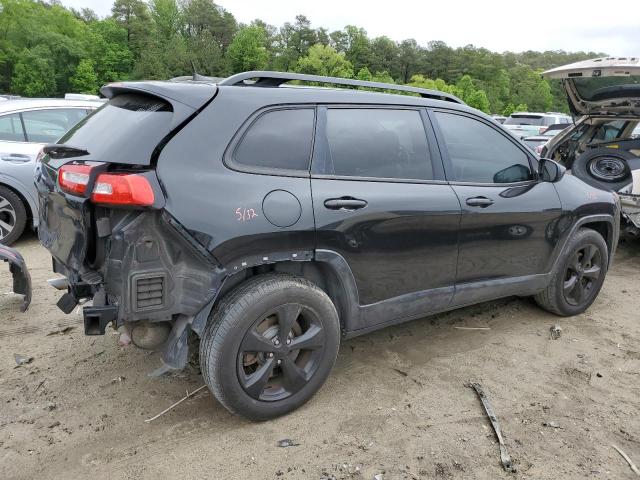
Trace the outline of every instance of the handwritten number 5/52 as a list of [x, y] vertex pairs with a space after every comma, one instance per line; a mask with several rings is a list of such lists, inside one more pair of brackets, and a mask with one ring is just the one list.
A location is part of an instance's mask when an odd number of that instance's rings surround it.
[[254, 209], [252, 208], [246, 209], [248, 208], [240, 208], [240, 207], [235, 210], [236, 216], [238, 221], [242, 221], [243, 222], [248, 221], [258, 216]]

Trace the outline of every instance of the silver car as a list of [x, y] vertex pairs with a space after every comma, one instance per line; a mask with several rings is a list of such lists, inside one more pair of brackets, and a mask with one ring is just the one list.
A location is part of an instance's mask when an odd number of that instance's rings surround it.
[[12, 99], [0, 102], [0, 243], [9, 245], [19, 238], [29, 222], [36, 228], [38, 220], [35, 188], [33, 178], [36, 157], [43, 145], [54, 142], [89, 113], [103, 104], [95, 100], [41, 99]]

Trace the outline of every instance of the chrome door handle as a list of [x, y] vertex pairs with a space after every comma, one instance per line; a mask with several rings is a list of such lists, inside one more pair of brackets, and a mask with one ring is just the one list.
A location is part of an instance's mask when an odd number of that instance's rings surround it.
[[478, 196], [480, 197], [476, 197], [468, 198], [465, 203], [469, 206], [484, 208], [485, 208], [493, 204], [495, 202], [491, 199], [486, 197]]

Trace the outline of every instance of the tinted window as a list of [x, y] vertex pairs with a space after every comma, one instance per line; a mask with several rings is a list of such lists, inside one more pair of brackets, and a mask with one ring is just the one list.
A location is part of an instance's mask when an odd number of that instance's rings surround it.
[[327, 136], [329, 147], [330, 162], [336, 175], [404, 179], [432, 179], [433, 175], [426, 136], [420, 113], [414, 110], [372, 109], [329, 109], [327, 113]]
[[500, 133], [482, 122], [465, 116], [436, 112], [436, 116], [450, 157], [454, 172], [455, 180], [479, 183], [507, 183], [523, 181], [532, 179], [532, 175], [529, 162], [525, 153], [513, 143]]
[[0, 116], [0, 140], [7, 141], [19, 141], [24, 142], [25, 140], [24, 134], [20, 118], [18, 114], [12, 114], [8, 115]]
[[314, 122], [314, 109], [288, 109], [268, 112], [260, 116], [249, 128], [243, 137], [235, 151], [234, 162], [244, 166], [257, 167], [261, 169], [282, 169], [304, 171], [308, 171], [311, 153]]
[[126, 93], [116, 96], [91, 114], [87, 116], [60, 139], [58, 143], [67, 143], [75, 147], [85, 149], [90, 152], [92, 160], [127, 164], [144, 164], [149, 162], [156, 147], [171, 130], [172, 109], [170, 104], [159, 98], [146, 95]]
[[47, 143], [55, 142], [66, 132], [88, 114], [86, 109], [76, 108], [78, 109], [47, 109], [30, 111], [26, 111], [22, 113], [24, 123], [28, 141], [30, 142]]

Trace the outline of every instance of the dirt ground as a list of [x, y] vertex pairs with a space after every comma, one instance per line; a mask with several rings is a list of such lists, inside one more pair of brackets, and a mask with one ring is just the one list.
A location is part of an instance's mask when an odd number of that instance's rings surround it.
[[[6, 264], [0, 264], [0, 479], [105, 479], [351, 479], [467, 478], [509, 478], [500, 465], [498, 444], [476, 394], [464, 384], [471, 380], [482, 383], [493, 405], [520, 478], [543, 479], [604, 478], [637, 478], [612, 445], [618, 446], [640, 466], [640, 241], [622, 243], [600, 297], [586, 314], [564, 320], [540, 310], [530, 300], [506, 299], [404, 324], [344, 342], [335, 368], [324, 387], [307, 405], [284, 418], [256, 424], [231, 415], [204, 389], [152, 423], [144, 422], [204, 383], [199, 375], [191, 372], [153, 380], [146, 375], [159, 365], [159, 356], [130, 346], [121, 348], [112, 332], [100, 337], [83, 336], [80, 314], [64, 315], [54, 306], [60, 294], [45, 283], [52, 276], [49, 256], [32, 235], [16, 244], [30, 267], [34, 290], [33, 303], [26, 315], [19, 312], [20, 297], [10, 293], [10, 275]], [[31, 363], [16, 367], [15, 354], [34, 357]], [[560, 324], [563, 333], [558, 340], [550, 339], [549, 328]], [[289, 438], [297, 445], [281, 449], [278, 441]], [[487, 330], [465, 330], [460, 327], [491, 327]]]

